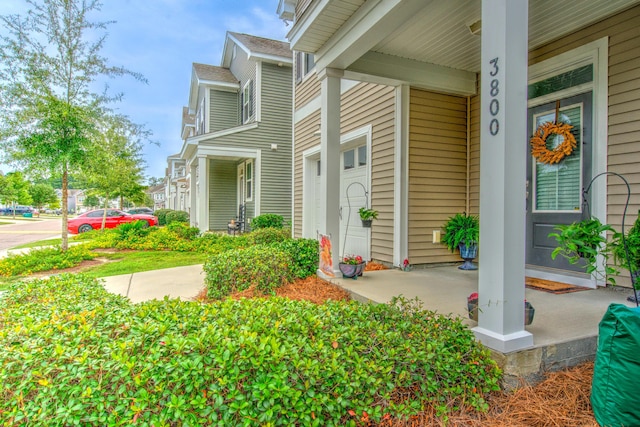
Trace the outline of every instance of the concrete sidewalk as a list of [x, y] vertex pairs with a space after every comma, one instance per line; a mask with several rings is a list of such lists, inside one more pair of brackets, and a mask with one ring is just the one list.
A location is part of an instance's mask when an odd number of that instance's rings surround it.
[[132, 302], [136, 303], [156, 299], [162, 300], [166, 295], [171, 298], [179, 298], [183, 300], [190, 300], [196, 297], [204, 287], [204, 276], [201, 264], [195, 265], [162, 269], [108, 277], [103, 278], [107, 291], [129, 297]]

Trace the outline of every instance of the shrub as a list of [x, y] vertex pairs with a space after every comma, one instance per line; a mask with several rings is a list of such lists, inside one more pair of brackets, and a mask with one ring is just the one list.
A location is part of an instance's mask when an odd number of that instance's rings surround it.
[[196, 227], [192, 227], [187, 224], [189, 223], [174, 221], [168, 222], [167, 227], [168, 230], [174, 233], [180, 238], [188, 240], [193, 240], [197, 238], [200, 234], [200, 230]]
[[213, 233], [209, 232], [202, 235], [193, 242], [197, 251], [212, 254], [217, 254], [229, 250], [242, 248], [249, 245], [247, 235], [230, 236], [230, 235], [219, 233]]
[[284, 225], [284, 219], [282, 215], [268, 213], [257, 216], [251, 220], [251, 229], [256, 230], [266, 228], [277, 228], [281, 229]]
[[145, 221], [138, 220], [128, 223], [124, 223], [115, 228], [115, 233], [119, 240], [124, 240], [130, 238], [139, 238], [147, 236], [149, 233], [149, 224]]
[[64, 251], [59, 247], [52, 247], [48, 248], [34, 249], [25, 254], [15, 255], [11, 255], [6, 258], [0, 259], [0, 276], [10, 277], [12, 276], [29, 275], [35, 272], [51, 270], [58, 270], [77, 266], [84, 260], [94, 259], [97, 255], [91, 252], [87, 245], [82, 244], [69, 247], [68, 251]]
[[183, 211], [171, 211], [173, 212], [169, 212], [166, 214], [165, 221], [166, 225], [168, 225], [175, 222], [186, 223], [188, 224], [190, 220], [189, 215], [187, 212]]
[[500, 373], [494, 362], [461, 321], [412, 307], [401, 301], [395, 305], [368, 305], [334, 302], [322, 305], [276, 298], [266, 300], [244, 299], [205, 304], [169, 299], [132, 305], [124, 297], [108, 294], [98, 282], [82, 276], [65, 275], [55, 278], [11, 285], [2, 299], [0, 342], [0, 420], [3, 425], [100, 425], [183, 426], [244, 425], [300, 426], [375, 425], [416, 414], [431, 402], [441, 416], [465, 404], [478, 410], [486, 410], [485, 395], [498, 388]]
[[248, 236], [248, 240], [250, 244], [260, 245], [261, 244], [269, 244], [286, 241], [291, 239], [291, 234], [290, 230], [274, 228], [263, 228], [251, 232]]
[[273, 244], [277, 249], [287, 253], [290, 258], [290, 266], [293, 276], [297, 278], [305, 278], [314, 275], [318, 269], [319, 257], [319, 244], [317, 240], [313, 239], [301, 239], [289, 239]]
[[292, 280], [292, 274], [289, 267], [290, 259], [286, 253], [266, 245], [258, 245], [246, 248], [227, 251], [214, 256], [204, 264], [203, 269], [206, 275], [205, 279], [208, 297], [216, 299], [222, 298], [232, 293], [245, 290], [254, 285], [256, 290], [265, 294], [273, 293], [276, 288]]
[[166, 225], [166, 215], [174, 210], [170, 209], [160, 209], [155, 211], [154, 210], [154, 214], [158, 219], [158, 226], [162, 226]]

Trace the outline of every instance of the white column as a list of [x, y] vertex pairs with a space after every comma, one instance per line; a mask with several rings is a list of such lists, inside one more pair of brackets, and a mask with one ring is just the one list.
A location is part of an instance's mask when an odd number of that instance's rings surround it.
[[340, 117], [341, 93], [340, 86], [343, 70], [323, 69], [318, 73], [318, 77], [321, 81], [321, 145], [320, 164], [321, 168], [320, 189], [320, 200], [323, 205], [320, 214], [320, 232], [329, 235], [331, 239], [334, 271], [338, 271], [340, 235], [339, 220], [340, 184]]
[[396, 87], [395, 94], [396, 109], [395, 118], [394, 167], [394, 246], [393, 251], [394, 255], [393, 262], [395, 266], [402, 266], [404, 259], [408, 258], [408, 168], [409, 134], [410, 88], [408, 85], [401, 85]]
[[201, 231], [209, 231], [209, 212], [208, 207], [209, 179], [208, 160], [206, 156], [202, 156], [198, 155], [198, 167], [199, 171], [198, 182], [198, 189], [197, 193], [198, 201], [197, 206], [198, 204], [197, 212], [198, 226]]
[[197, 218], [197, 197], [198, 199], [197, 190], [197, 165], [195, 161], [190, 164], [190, 173], [189, 186], [190, 202], [189, 200], [190, 208], [189, 210], [190, 214], [190, 226], [197, 226], [198, 223]]
[[534, 337], [524, 329], [525, 268], [525, 183], [527, 132], [528, 0], [482, 0], [481, 132], [480, 195], [479, 324], [474, 330], [477, 339], [490, 348], [503, 352], [509, 352], [532, 346]]

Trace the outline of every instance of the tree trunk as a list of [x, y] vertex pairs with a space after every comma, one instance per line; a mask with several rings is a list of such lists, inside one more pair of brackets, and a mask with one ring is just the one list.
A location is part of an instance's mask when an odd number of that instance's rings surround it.
[[68, 173], [67, 166], [66, 162], [63, 166], [62, 185], [62, 234], [61, 232], [62, 240], [61, 247], [62, 251], [66, 251], [68, 248]]

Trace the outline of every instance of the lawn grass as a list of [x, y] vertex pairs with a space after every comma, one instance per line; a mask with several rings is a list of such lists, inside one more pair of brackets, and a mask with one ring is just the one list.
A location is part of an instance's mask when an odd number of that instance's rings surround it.
[[12, 222], [0, 221], [0, 225], [6, 225], [13, 224]]
[[202, 253], [188, 252], [158, 251], [125, 251], [127, 252], [106, 253], [99, 256], [115, 262], [108, 262], [101, 265], [90, 267], [82, 271], [90, 277], [96, 278], [154, 270], [168, 268], [201, 264], [210, 256]]

